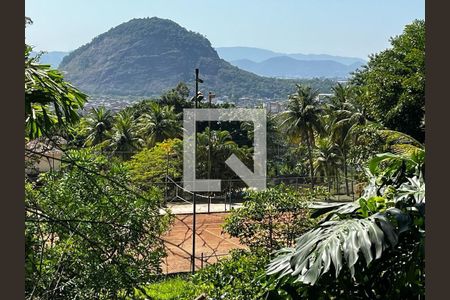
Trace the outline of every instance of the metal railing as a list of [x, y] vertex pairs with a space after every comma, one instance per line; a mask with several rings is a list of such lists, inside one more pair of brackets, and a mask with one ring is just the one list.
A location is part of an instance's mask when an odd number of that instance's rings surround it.
[[[212, 205], [223, 205], [223, 211], [228, 211], [234, 206], [242, 203], [244, 200], [246, 185], [241, 179], [223, 179], [221, 185], [223, 189], [219, 192], [195, 192], [197, 204], [207, 204], [207, 213], [210, 213]], [[354, 201], [360, 197], [363, 183], [357, 181], [352, 178], [348, 178], [347, 182], [342, 178], [337, 181], [331, 181], [324, 177], [315, 177], [314, 182], [315, 188], [321, 188], [325, 190], [329, 196], [323, 199], [317, 199], [317, 201], [334, 201], [345, 202]], [[181, 204], [193, 204], [193, 193], [185, 189], [182, 181], [176, 181], [169, 177], [166, 182], [158, 182], [154, 184], [164, 191], [165, 203], [174, 205]], [[281, 177], [267, 178], [266, 182], [268, 188], [277, 186], [282, 184], [297, 190], [311, 188], [311, 177], [303, 176], [301, 177]]]

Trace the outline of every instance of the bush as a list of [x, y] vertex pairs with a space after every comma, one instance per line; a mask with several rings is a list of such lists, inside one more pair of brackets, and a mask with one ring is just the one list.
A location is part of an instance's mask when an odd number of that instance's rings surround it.
[[232, 211], [230, 215], [225, 221], [224, 230], [232, 236], [239, 238], [241, 243], [246, 245], [253, 249], [260, 248], [268, 252], [286, 246], [292, 245], [295, 238], [310, 228], [313, 224], [309, 216], [309, 211], [307, 207], [308, 202], [318, 197], [322, 194], [322, 190], [312, 193], [307, 189], [299, 191], [295, 191], [282, 185], [259, 192], [247, 190], [246, 195], [246, 200], [241, 208]]
[[269, 258], [266, 253], [260, 252], [251, 252], [243, 250], [235, 250], [231, 252], [231, 257], [220, 261], [201, 270], [193, 276], [193, 283], [203, 287], [201, 288], [207, 295], [210, 300], [226, 299], [241, 300], [260, 299], [267, 291], [270, 287], [270, 283], [266, 281], [265, 269], [265, 265], [269, 262]]

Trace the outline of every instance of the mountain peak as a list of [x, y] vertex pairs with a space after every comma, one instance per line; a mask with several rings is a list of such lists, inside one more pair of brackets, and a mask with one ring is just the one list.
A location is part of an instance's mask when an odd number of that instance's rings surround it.
[[[156, 94], [167, 88], [187, 79], [194, 68], [201, 68], [203, 73], [213, 75], [217, 73], [220, 59], [208, 40], [200, 34], [189, 31], [171, 20], [154, 17], [150, 18], [134, 19], [121, 24], [98, 36], [89, 43], [77, 49], [64, 58], [59, 67], [63, 71], [67, 74], [67, 78], [89, 93], [127, 94], [130, 90], [134, 94]], [[161, 78], [167, 79], [163, 84]]]
[[170, 20], [153, 17], [149, 18], [134, 19], [121, 24], [94, 38], [91, 42], [80, 47], [64, 58], [59, 67], [64, 73], [67, 79], [88, 94], [101, 95], [112, 95], [149, 97], [158, 95], [177, 85], [181, 81], [185, 82], [192, 88], [194, 69], [199, 68], [204, 83], [200, 88], [213, 91], [218, 95], [234, 97], [251, 96], [272, 98], [277, 97], [285, 97], [295, 89], [295, 81], [281, 80], [262, 77], [240, 69], [219, 58], [218, 54], [209, 41], [203, 35], [188, 30]]

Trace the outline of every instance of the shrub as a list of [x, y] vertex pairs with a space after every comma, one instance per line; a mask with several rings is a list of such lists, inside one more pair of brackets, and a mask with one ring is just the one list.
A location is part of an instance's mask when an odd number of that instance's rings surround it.
[[243, 250], [233, 250], [230, 258], [224, 259], [197, 272], [193, 277], [193, 284], [202, 285], [202, 289], [211, 300], [226, 299], [241, 300], [260, 299], [270, 287], [270, 283], [266, 281], [265, 266], [269, 261], [267, 254], [262, 252], [251, 252]]
[[296, 237], [310, 228], [313, 224], [309, 216], [309, 211], [307, 207], [308, 202], [318, 197], [324, 197], [321, 189], [311, 193], [309, 189], [298, 191], [293, 190], [281, 185], [277, 187], [267, 189], [259, 192], [247, 190], [246, 195], [246, 200], [241, 208], [232, 211], [230, 215], [225, 221], [224, 230], [232, 236], [239, 238], [241, 243], [246, 245], [253, 249], [260, 248], [268, 252], [286, 246], [292, 245]]

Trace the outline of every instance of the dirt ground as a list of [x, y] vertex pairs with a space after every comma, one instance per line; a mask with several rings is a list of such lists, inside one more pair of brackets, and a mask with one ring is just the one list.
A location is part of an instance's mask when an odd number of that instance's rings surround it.
[[[196, 215], [196, 269], [200, 268], [215, 262], [219, 259], [226, 257], [231, 249], [242, 248], [246, 248], [240, 244], [238, 238], [232, 238], [228, 235], [222, 232], [221, 226], [228, 213], [200, 213]], [[166, 244], [168, 256], [164, 259], [163, 268], [163, 273], [187, 272], [191, 270], [192, 234], [192, 214], [184, 214], [182, 215], [176, 215], [176, 219], [170, 231], [163, 237], [167, 242]]]

